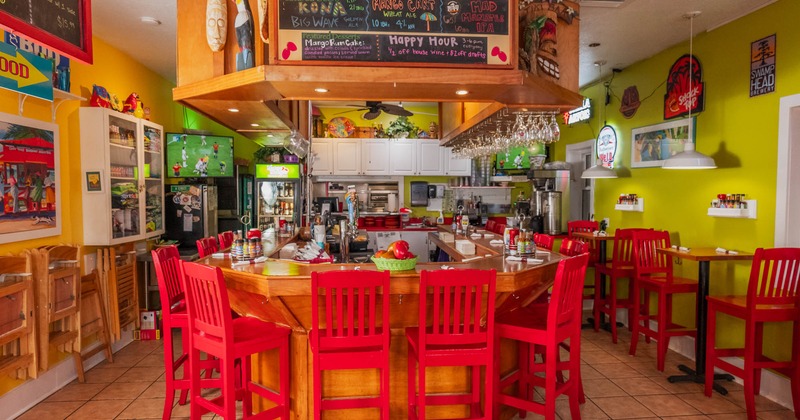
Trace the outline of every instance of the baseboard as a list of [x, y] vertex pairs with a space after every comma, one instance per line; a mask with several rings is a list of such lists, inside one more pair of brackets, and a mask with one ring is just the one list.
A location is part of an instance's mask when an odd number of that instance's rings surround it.
[[[29, 380], [0, 397], [0, 418], [12, 419], [17, 417], [62, 388], [77, 378], [75, 364], [72, 357], [68, 357], [46, 371], [39, 374], [38, 378]], [[116, 352], [132, 342], [132, 331], [122, 331], [122, 339], [112, 344], [112, 351]], [[100, 352], [85, 361], [84, 366], [87, 371], [105, 359], [105, 352]]]

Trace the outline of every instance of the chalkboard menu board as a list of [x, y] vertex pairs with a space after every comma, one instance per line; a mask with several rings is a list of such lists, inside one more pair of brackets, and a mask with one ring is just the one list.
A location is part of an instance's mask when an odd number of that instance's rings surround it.
[[25, 37], [33, 39], [66, 55], [88, 63], [92, 63], [91, 48], [91, 21], [90, 0], [0, 0], [0, 21], [4, 27]]
[[279, 58], [286, 61], [327, 61], [333, 64], [350, 62], [431, 63], [477, 65], [486, 64], [507, 66], [510, 46], [509, 25], [509, 0], [325, 0], [319, 1], [297, 0], [278, 0], [278, 45], [283, 51]]

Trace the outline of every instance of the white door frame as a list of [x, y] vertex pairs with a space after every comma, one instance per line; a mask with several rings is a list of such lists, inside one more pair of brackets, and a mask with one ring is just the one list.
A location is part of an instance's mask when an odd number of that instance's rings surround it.
[[[587, 153], [592, 156], [596, 156], [596, 139], [591, 139], [582, 142], [566, 145], [566, 161], [571, 165], [570, 196], [570, 220], [579, 220], [582, 218], [579, 204], [582, 198], [583, 180], [581, 177], [583, 170], [583, 158]], [[590, 214], [594, 214], [594, 180], [591, 180], [591, 189], [589, 206], [590, 210]]]
[[800, 168], [797, 164], [800, 160], [800, 94], [782, 97], [780, 101], [777, 162], [776, 204], [774, 247], [792, 246], [796, 247], [800, 246], [800, 220], [796, 216], [800, 211]]

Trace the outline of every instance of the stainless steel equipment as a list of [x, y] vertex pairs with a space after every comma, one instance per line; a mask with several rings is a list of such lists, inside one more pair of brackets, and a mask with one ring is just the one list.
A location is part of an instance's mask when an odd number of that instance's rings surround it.
[[562, 193], [559, 191], [549, 191], [544, 194], [543, 212], [544, 224], [543, 229], [545, 234], [556, 235], [564, 231], [562, 228]]
[[531, 202], [531, 214], [535, 216], [540, 215], [543, 219], [543, 227], [544, 233], [553, 234], [560, 234], [567, 231], [567, 222], [569, 218], [570, 206], [569, 202], [570, 170], [530, 170], [528, 176], [534, 187]]

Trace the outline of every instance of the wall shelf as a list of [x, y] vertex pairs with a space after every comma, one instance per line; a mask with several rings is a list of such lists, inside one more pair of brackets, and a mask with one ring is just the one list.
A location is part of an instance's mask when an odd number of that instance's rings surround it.
[[623, 211], [638, 212], [643, 212], [644, 204], [644, 198], [638, 198], [638, 204], [615, 204], [615, 210]]
[[[73, 94], [69, 92], [54, 88], [53, 91], [53, 101], [51, 102], [52, 120], [54, 123], [56, 119], [56, 113], [61, 104], [69, 100], [77, 100], [84, 101], [86, 99], [78, 95]], [[18, 107], [19, 116], [23, 116], [24, 104], [27, 99], [30, 95], [20, 93], [19, 95], [19, 109]]]
[[708, 208], [708, 216], [716, 217], [739, 218], [743, 218], [756, 219], [757, 215], [757, 200], [743, 200], [747, 204], [747, 208]]

